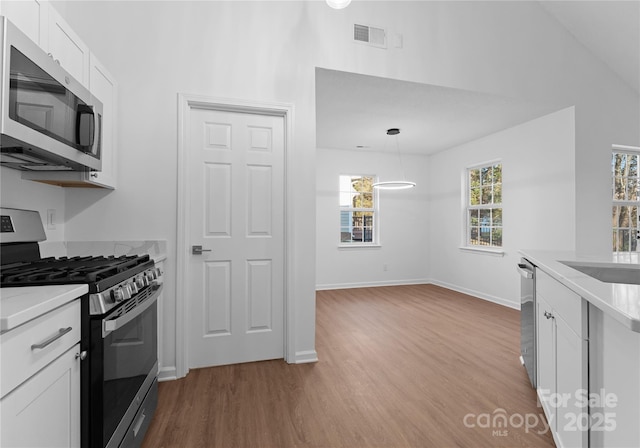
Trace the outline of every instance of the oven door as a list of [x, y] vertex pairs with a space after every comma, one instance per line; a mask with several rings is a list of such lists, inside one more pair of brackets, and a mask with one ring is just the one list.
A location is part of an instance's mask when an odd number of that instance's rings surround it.
[[[122, 440], [147, 392], [157, 375], [157, 300], [163, 285], [152, 285], [134, 299], [126, 302], [107, 316], [95, 321], [100, 327], [100, 341], [102, 356], [98, 358], [91, 356], [91, 381], [93, 391], [98, 392], [91, 395], [91, 410], [99, 409], [95, 416], [102, 415], [102, 421], [93, 421], [92, 433], [102, 426], [100, 431], [101, 446], [118, 446]], [[92, 434], [93, 441], [97, 443], [96, 434]], [[97, 330], [92, 336], [98, 337]], [[90, 446], [98, 446], [94, 442]]]

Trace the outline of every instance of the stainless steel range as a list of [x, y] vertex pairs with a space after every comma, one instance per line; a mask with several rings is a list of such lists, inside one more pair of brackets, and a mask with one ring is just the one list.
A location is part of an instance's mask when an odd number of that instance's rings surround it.
[[112, 257], [97, 256], [83, 257], [41, 258], [38, 242], [44, 240], [44, 230], [38, 212], [1, 208], [1, 260], [0, 287], [32, 286], [62, 284], [87, 284], [90, 292], [81, 299], [81, 349], [87, 356], [81, 366], [81, 438], [83, 447], [139, 447], [157, 405], [157, 300], [162, 288], [159, 271], [148, 255]]

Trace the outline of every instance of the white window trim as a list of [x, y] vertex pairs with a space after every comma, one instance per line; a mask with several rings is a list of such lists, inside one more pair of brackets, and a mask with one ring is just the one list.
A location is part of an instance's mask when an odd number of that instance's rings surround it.
[[[617, 145], [613, 144], [611, 153], [612, 155], [616, 153], [635, 154], [640, 156], [640, 147], [621, 145]], [[640, 201], [621, 200], [617, 200], [612, 198], [612, 206], [631, 206], [640, 207]], [[629, 253], [640, 252], [640, 246], [639, 244], [637, 251], [612, 251], [612, 253], [617, 254], [624, 254]], [[613, 172], [611, 173], [612, 188], [615, 181]]]
[[461, 246], [458, 248], [462, 251], [468, 252], [479, 253], [489, 255], [498, 256], [503, 257], [506, 253], [503, 249], [486, 247], [474, 246]]
[[379, 249], [383, 246], [381, 244], [373, 243], [356, 243], [346, 244], [342, 243], [338, 245], [338, 249], [340, 250], [345, 249], [349, 250], [358, 249]]
[[[469, 199], [468, 195], [470, 187], [469, 182], [469, 171], [475, 169], [497, 164], [501, 164], [504, 175], [504, 162], [500, 159], [494, 159], [483, 162], [467, 166], [462, 170], [461, 177], [461, 211], [462, 227], [461, 244], [458, 248], [462, 251], [501, 257], [506, 254], [504, 247], [490, 246], [480, 246], [470, 245], [468, 238], [469, 233], [468, 228], [468, 220], [467, 216]], [[504, 203], [499, 207], [494, 207], [503, 209], [503, 220], [504, 218]], [[503, 230], [504, 228], [504, 220], [503, 222]], [[504, 185], [504, 176], [503, 183]], [[504, 196], [504, 188], [503, 193]]]
[[[374, 204], [373, 213], [374, 219], [373, 242], [356, 242], [346, 243], [341, 241], [338, 236], [338, 249], [363, 249], [373, 248], [373, 249], [382, 247], [380, 240], [380, 221], [379, 217], [380, 211], [379, 199], [380, 197], [377, 189], [373, 188], [372, 192]], [[373, 177], [374, 182], [378, 182], [378, 176], [374, 174], [348, 174], [342, 173], [338, 176], [354, 176]], [[339, 210], [338, 217], [338, 234], [340, 234], [341, 225], [340, 216], [342, 209], [338, 206]], [[371, 209], [350, 208], [349, 210], [356, 211], [371, 211]], [[340, 189], [337, 193], [340, 194]]]

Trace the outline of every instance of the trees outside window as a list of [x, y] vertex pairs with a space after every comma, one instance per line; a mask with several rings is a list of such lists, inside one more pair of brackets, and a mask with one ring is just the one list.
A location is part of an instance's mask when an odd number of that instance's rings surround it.
[[466, 230], [466, 245], [473, 247], [502, 247], [503, 226], [502, 221], [502, 166], [500, 162], [489, 165], [471, 168], [467, 169], [466, 220], [465, 224]]
[[640, 250], [639, 244], [640, 230], [638, 226], [640, 209], [640, 147], [638, 151], [627, 149], [614, 149], [611, 162], [612, 174], [612, 193], [613, 197], [612, 216], [612, 248], [614, 252], [631, 252]]
[[376, 181], [376, 177], [372, 175], [339, 175], [340, 229], [340, 244], [347, 245], [371, 245], [377, 243], [377, 195], [372, 185]]

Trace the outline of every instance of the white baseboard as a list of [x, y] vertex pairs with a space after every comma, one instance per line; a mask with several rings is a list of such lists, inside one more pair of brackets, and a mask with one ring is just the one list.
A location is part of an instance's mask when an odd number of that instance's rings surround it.
[[429, 283], [472, 296], [491, 302], [514, 309], [520, 310], [520, 303], [487, 294], [477, 291], [455, 285], [440, 281], [436, 280], [431, 280]]
[[[297, 364], [317, 362], [318, 360], [317, 352], [314, 350], [304, 351], [296, 352], [295, 359], [290, 363]], [[158, 382], [170, 381], [178, 379], [176, 366], [167, 366], [159, 369], [158, 376]]]
[[317, 352], [314, 350], [309, 350], [305, 351], [295, 352], [295, 358], [292, 363], [297, 364], [317, 362], [318, 360]]
[[159, 369], [158, 376], [158, 382], [169, 381], [178, 379], [177, 378], [177, 370], [175, 366], [170, 366], [166, 367], [162, 367]]
[[374, 282], [353, 283], [333, 284], [316, 285], [316, 291], [325, 290], [359, 288], [385, 286], [418, 285], [416, 284], [432, 284], [479, 298], [488, 301], [508, 307], [513, 309], [520, 310], [520, 303], [483, 293], [482, 292], [466, 288], [440, 281], [431, 279], [416, 279], [412, 280], [401, 280]]
[[432, 283], [427, 279], [410, 279], [408, 280], [400, 280], [380, 281], [370, 282], [352, 283], [330, 284], [324, 284], [316, 285], [316, 290], [328, 290], [341, 289], [364, 288], [368, 287], [391, 286], [412, 285], [421, 284], [425, 284]]

